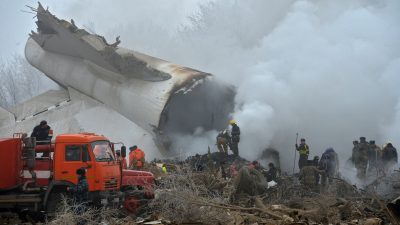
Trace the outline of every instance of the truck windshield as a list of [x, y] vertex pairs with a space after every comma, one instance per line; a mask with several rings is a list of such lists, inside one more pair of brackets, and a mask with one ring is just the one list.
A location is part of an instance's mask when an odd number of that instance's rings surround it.
[[93, 150], [93, 152], [95, 156], [96, 161], [114, 161], [114, 158], [112, 150], [109, 142], [107, 141], [96, 141], [91, 143], [91, 146]]

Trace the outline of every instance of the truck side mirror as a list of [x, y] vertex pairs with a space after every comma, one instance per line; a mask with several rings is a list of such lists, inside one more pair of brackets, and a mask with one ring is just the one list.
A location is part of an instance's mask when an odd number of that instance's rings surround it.
[[126, 156], [126, 146], [121, 146], [121, 155], [124, 159]]

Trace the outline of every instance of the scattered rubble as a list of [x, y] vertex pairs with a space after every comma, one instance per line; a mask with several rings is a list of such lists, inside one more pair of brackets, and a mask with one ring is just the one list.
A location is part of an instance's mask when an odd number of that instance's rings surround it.
[[[73, 207], [67, 208], [48, 224], [74, 224], [78, 221], [85, 220], [87, 224], [186, 224], [226, 224], [230, 225], [263, 224], [267, 225], [278, 224], [282, 225], [335, 224], [361, 225], [399, 224], [399, 198], [387, 205], [391, 199], [383, 198], [374, 191], [378, 190], [370, 186], [362, 189], [350, 184], [345, 180], [337, 178], [329, 186], [321, 187], [317, 190], [311, 190], [301, 185], [296, 175], [288, 175], [284, 173], [276, 180], [276, 186], [268, 187], [262, 173], [263, 169], [256, 170], [246, 167], [250, 162], [243, 159], [230, 156], [222, 160], [219, 153], [192, 156], [183, 161], [173, 160], [152, 162], [146, 166], [146, 170], [152, 171], [157, 177], [156, 198], [141, 210], [141, 215], [132, 215], [116, 216], [115, 211], [107, 209], [96, 210], [89, 210], [83, 214], [77, 216]], [[224, 175], [223, 170], [228, 171], [231, 163], [237, 163], [241, 168], [236, 176], [232, 177], [229, 173]], [[168, 172], [164, 174], [159, 167], [163, 164], [167, 164]]]
[[[369, 224], [399, 224], [399, 220], [393, 212], [386, 205], [389, 199], [378, 196], [373, 188], [360, 189], [352, 185], [345, 180], [337, 178], [329, 186], [321, 187], [317, 191], [308, 189], [300, 184], [296, 176], [282, 174], [274, 187], [268, 188], [262, 175], [262, 171], [247, 168], [248, 161], [240, 158], [236, 159], [230, 156], [221, 161], [219, 153], [192, 156], [183, 162], [168, 163], [175, 165], [175, 169], [166, 176], [160, 177], [156, 198], [152, 203], [148, 211], [159, 220], [174, 224], [230, 224], [234, 225], [245, 224]], [[229, 166], [235, 162], [241, 164], [239, 175], [233, 178], [223, 177], [222, 169], [228, 170]]]

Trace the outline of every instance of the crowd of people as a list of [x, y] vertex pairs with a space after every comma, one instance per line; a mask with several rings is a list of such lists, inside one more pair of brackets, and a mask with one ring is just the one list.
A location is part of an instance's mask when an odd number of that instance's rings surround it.
[[374, 139], [367, 142], [365, 137], [360, 137], [359, 141], [353, 141], [353, 148], [352, 152], [351, 161], [355, 166], [357, 170], [357, 177], [361, 179], [365, 179], [367, 172], [374, 173], [378, 176], [384, 175], [389, 172], [392, 167], [398, 162], [398, 156], [397, 151], [391, 142], [386, 143], [381, 149], [378, 145], [376, 145]]
[[[376, 144], [374, 140], [367, 142], [365, 137], [360, 137], [360, 141], [353, 141], [352, 155], [349, 161], [353, 164], [357, 171], [357, 176], [361, 181], [365, 181], [367, 173], [376, 175], [376, 177], [385, 176], [398, 161], [397, 149], [390, 142], [385, 144], [382, 149]], [[322, 154], [321, 158], [316, 156], [311, 160], [308, 159], [310, 152], [310, 147], [306, 144], [305, 139], [301, 139], [301, 143], [295, 146], [300, 155], [298, 164], [300, 171], [299, 178], [302, 184], [311, 188], [316, 188], [320, 185], [325, 186], [328, 182], [331, 183], [332, 179], [339, 178], [339, 157], [333, 148], [329, 148]]]
[[[301, 137], [300, 144], [295, 144], [295, 149], [299, 154], [298, 164], [299, 172], [298, 177], [301, 183], [306, 186], [312, 188], [316, 188], [320, 185], [324, 186], [332, 182], [332, 180], [339, 177], [339, 159], [338, 155], [333, 148], [329, 148], [320, 156], [315, 156], [309, 160], [310, 152], [310, 148], [305, 139]], [[381, 148], [376, 144], [374, 140], [367, 142], [365, 137], [361, 137], [353, 142], [352, 157], [348, 160], [353, 164], [357, 171], [357, 177], [362, 180], [366, 179], [367, 173], [371, 174], [375, 173], [377, 177], [388, 173], [393, 166], [398, 162], [397, 150], [392, 143], [387, 143]], [[240, 129], [235, 120], [230, 120], [229, 123], [231, 130], [225, 129], [219, 132], [216, 138], [217, 149], [227, 157], [230, 149], [235, 157], [239, 156]], [[142, 170], [145, 164], [145, 152], [135, 145], [129, 148], [128, 160], [126, 160], [126, 148], [122, 145], [121, 150], [116, 150], [116, 158], [120, 163], [122, 169]], [[247, 166], [248, 169], [253, 169], [258, 170], [263, 173], [267, 182], [269, 182], [277, 179], [280, 170], [273, 163], [269, 163], [267, 170], [262, 169], [258, 161], [254, 161]], [[52, 132], [46, 121], [42, 121], [34, 129], [30, 137], [35, 137], [39, 144], [42, 142], [47, 142], [51, 140]], [[233, 163], [229, 169], [228, 176], [235, 177], [238, 173], [238, 163]], [[166, 173], [165, 163], [162, 168], [162, 172]]]
[[[367, 142], [365, 137], [360, 137], [359, 141], [357, 140], [353, 141], [352, 157], [348, 160], [355, 166], [357, 172], [357, 176], [361, 181], [365, 181], [367, 173], [374, 175], [377, 177], [387, 175], [393, 167], [398, 161], [397, 149], [390, 142], [385, 144], [382, 149], [376, 144], [374, 140]], [[308, 159], [310, 152], [310, 147], [306, 144], [305, 139], [301, 139], [300, 145], [295, 145], [296, 149], [299, 153], [300, 157], [299, 158], [298, 165], [300, 170], [299, 179], [305, 185], [311, 188], [315, 188], [319, 185], [326, 185], [327, 181], [331, 183], [332, 179], [339, 178], [339, 159], [338, 155], [333, 148], [329, 148], [322, 154], [321, 159], [318, 155], [311, 160]]]
[[[310, 154], [310, 148], [303, 137], [298, 145], [296, 142], [295, 148], [299, 155], [298, 164], [299, 172], [298, 177], [301, 184], [310, 188], [316, 190], [321, 186], [324, 187], [327, 185], [332, 183], [334, 179], [340, 179], [339, 166], [339, 157], [333, 148], [327, 148], [320, 157], [316, 156], [309, 158]], [[360, 137], [360, 141], [353, 141], [354, 146], [352, 150], [352, 156], [348, 161], [354, 166], [357, 172], [357, 176], [361, 181], [365, 181], [367, 173], [376, 177], [384, 176], [392, 171], [393, 167], [397, 164], [398, 160], [397, 150], [391, 142], [387, 143], [381, 148], [376, 144], [374, 140], [367, 142], [365, 137]], [[269, 182], [277, 179], [279, 169], [272, 163], [268, 163], [268, 169], [262, 169], [258, 161], [254, 161], [248, 165], [246, 168], [258, 170], [263, 173], [268, 183]], [[219, 151], [227, 154], [227, 147], [220, 143], [226, 143], [220, 139], [223, 138], [229, 140], [229, 132], [226, 129], [217, 135], [217, 143]], [[237, 175], [242, 167], [238, 167], [236, 161], [230, 166], [228, 174], [232, 177]]]

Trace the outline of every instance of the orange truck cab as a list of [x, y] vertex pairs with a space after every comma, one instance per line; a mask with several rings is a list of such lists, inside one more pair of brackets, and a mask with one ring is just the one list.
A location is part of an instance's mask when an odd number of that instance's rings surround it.
[[76, 172], [78, 168], [85, 168], [89, 192], [89, 203], [98, 206], [113, 206], [118, 207], [124, 205], [130, 212], [135, 212], [140, 205], [141, 198], [151, 199], [153, 197], [154, 175], [148, 172], [140, 171], [130, 171], [122, 170], [120, 163], [115, 157], [114, 146], [106, 137], [92, 133], [80, 133], [76, 134], [63, 134], [56, 137], [54, 142], [36, 145], [34, 138], [30, 138], [25, 135], [19, 134], [11, 138], [0, 139], [0, 187], [0, 209], [9, 209], [53, 212], [57, 207], [63, 195], [70, 195], [69, 190], [77, 184], [78, 180]]
[[106, 205], [112, 202], [117, 203], [122, 201], [122, 196], [119, 191], [121, 183], [121, 172], [120, 167], [115, 157], [114, 151], [109, 140], [102, 136], [91, 133], [82, 133], [78, 134], [64, 134], [56, 137], [55, 141], [53, 157], [53, 178], [49, 184], [50, 187], [66, 185], [64, 186], [72, 187], [77, 184], [78, 178], [76, 172], [78, 168], [86, 168], [86, 176], [90, 193], [89, 197], [93, 204], [98, 205]]

